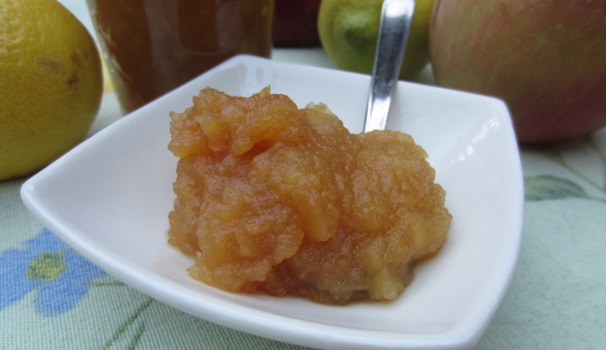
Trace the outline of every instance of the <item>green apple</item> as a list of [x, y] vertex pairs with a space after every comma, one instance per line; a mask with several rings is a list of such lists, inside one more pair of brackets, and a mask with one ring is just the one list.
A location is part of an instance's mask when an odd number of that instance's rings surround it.
[[[321, 0], [318, 21], [318, 31], [321, 43], [325, 51], [338, 68], [368, 74], [372, 73], [377, 42], [383, 0]], [[434, 0], [416, 0], [410, 32], [399, 78], [406, 79], [411, 79], [421, 71], [427, 64], [429, 60], [428, 37], [429, 24], [434, 2]]]
[[555, 1], [501, 0], [436, 0], [436, 5], [430, 26], [430, 57], [436, 82], [441, 86], [495, 96], [504, 100], [510, 109], [518, 139], [521, 143], [551, 142], [587, 135], [606, 125], [606, 0], [559, 0]]

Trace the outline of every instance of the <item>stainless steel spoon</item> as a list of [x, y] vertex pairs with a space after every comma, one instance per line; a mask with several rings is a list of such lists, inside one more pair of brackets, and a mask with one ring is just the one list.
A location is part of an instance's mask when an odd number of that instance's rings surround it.
[[372, 75], [364, 128], [364, 132], [375, 130], [385, 130], [394, 89], [397, 83], [400, 69], [408, 37], [415, 4], [414, 0], [384, 0], [382, 8], [379, 33]]

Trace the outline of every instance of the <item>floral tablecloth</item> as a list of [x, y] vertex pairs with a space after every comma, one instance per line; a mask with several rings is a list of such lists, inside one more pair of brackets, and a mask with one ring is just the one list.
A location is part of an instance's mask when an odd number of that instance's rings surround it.
[[[606, 342], [606, 128], [587, 138], [540, 147], [522, 147], [521, 153], [525, 182], [525, 201], [523, 235], [519, 263], [508, 291], [494, 318], [475, 349], [603, 349]], [[25, 208], [20, 199], [19, 190], [25, 179], [0, 182], [0, 349], [302, 349], [297, 346], [273, 341], [218, 326], [176, 310], [132, 289], [113, 278], [80, 256], [40, 224]], [[275, 50], [274, 59], [315, 65], [332, 66], [321, 50]], [[107, 90], [92, 134], [121, 117], [114, 93]], [[84, 1], [62, 0], [91, 29]]]

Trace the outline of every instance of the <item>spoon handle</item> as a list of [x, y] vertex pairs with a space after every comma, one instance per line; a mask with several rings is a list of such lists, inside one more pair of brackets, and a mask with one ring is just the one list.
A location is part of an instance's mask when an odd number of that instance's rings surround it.
[[399, 73], [409, 33], [414, 7], [414, 0], [384, 0], [382, 8], [379, 33], [372, 76], [365, 121], [364, 132], [375, 130], [384, 130], [386, 125], [393, 92], [398, 80]]

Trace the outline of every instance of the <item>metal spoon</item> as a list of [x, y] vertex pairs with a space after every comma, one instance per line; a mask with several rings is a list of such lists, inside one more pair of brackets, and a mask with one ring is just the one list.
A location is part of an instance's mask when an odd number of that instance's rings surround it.
[[375, 130], [384, 130], [386, 125], [394, 89], [397, 83], [401, 64], [410, 30], [410, 26], [415, 5], [414, 0], [384, 0], [382, 8], [379, 33], [372, 75], [366, 115], [365, 120], [364, 132]]

